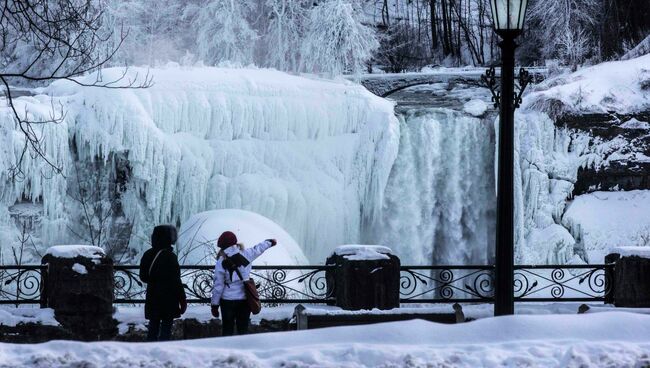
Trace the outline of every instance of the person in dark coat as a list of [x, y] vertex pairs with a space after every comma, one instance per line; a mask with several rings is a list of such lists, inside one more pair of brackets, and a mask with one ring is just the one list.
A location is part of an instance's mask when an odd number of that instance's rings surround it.
[[147, 341], [165, 341], [170, 339], [173, 319], [178, 318], [185, 312], [187, 307], [186, 296], [181, 279], [179, 263], [176, 255], [173, 251], [172, 246], [177, 240], [177, 231], [175, 227], [170, 225], [161, 225], [155, 227], [151, 236], [152, 248], [144, 253], [141, 260], [139, 274], [141, 280], [147, 284], [145, 310], [145, 318], [149, 320]]

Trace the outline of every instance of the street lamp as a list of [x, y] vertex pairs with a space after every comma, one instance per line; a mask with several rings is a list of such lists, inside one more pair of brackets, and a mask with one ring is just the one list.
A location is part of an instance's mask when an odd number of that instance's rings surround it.
[[498, 146], [497, 208], [495, 282], [495, 300], [494, 315], [509, 315], [514, 313], [514, 150], [514, 111], [521, 101], [521, 95], [529, 80], [529, 74], [522, 68], [519, 74], [519, 91], [515, 95], [514, 74], [514, 51], [517, 46], [514, 40], [522, 32], [524, 23], [527, 5], [527, 0], [490, 0], [494, 30], [502, 39], [499, 45], [501, 49], [501, 85], [500, 92], [496, 92], [496, 85], [494, 68], [490, 69], [483, 78], [492, 93], [492, 98], [495, 105], [500, 107]]

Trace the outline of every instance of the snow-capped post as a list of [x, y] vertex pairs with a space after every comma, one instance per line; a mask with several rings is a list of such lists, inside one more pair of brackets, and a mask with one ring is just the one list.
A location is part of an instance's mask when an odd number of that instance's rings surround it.
[[61, 245], [50, 247], [42, 259], [42, 264], [48, 265], [42, 281], [41, 306], [53, 309], [57, 320], [77, 338], [83, 340], [98, 340], [113, 337], [117, 332], [117, 327], [113, 317], [113, 263], [100, 247], [84, 245]]
[[391, 249], [385, 246], [367, 245], [343, 245], [336, 248], [333, 254], [327, 259], [326, 264], [336, 266], [334, 270], [327, 270], [326, 275], [328, 293], [334, 296], [336, 306], [348, 310], [377, 309], [390, 309], [399, 307], [400, 273], [400, 259], [392, 253]]
[[611, 294], [614, 296], [610, 299], [616, 307], [646, 308], [650, 307], [650, 247], [619, 247], [612, 250], [612, 253], [606, 257], [606, 261], [613, 261], [615, 262]]
[[523, 29], [527, 4], [527, 0], [490, 0], [494, 30], [502, 39], [499, 45], [501, 49], [501, 86], [500, 93], [496, 92], [495, 69], [491, 68], [483, 79], [491, 90], [494, 104], [500, 108], [498, 135], [497, 213], [495, 281], [495, 300], [494, 315], [509, 315], [514, 314], [514, 111], [520, 104], [523, 91], [530, 80], [528, 72], [521, 68], [519, 75], [519, 91], [515, 93], [514, 72], [515, 63], [514, 56], [517, 45], [514, 39], [520, 35]]

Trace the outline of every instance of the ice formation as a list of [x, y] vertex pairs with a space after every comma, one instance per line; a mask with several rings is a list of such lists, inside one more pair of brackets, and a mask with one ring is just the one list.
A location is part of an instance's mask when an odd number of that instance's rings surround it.
[[[8, 219], [9, 207], [26, 202], [42, 203], [42, 215], [38, 221], [42, 244], [68, 242], [81, 210], [69, 194], [77, 179], [105, 175], [105, 182], [123, 181], [113, 194], [120, 201], [104, 206], [121, 213], [117, 221], [129, 221], [130, 247], [137, 251], [145, 249], [153, 225], [161, 223], [181, 224], [193, 214], [212, 209], [237, 208], [253, 211], [272, 219], [294, 236], [312, 262], [322, 262], [335, 246], [359, 238], [364, 223], [371, 222], [380, 213], [385, 186], [398, 149], [399, 133], [392, 102], [376, 97], [360, 86], [344, 81], [332, 81], [294, 76], [272, 70], [212, 68], [183, 69], [172, 67], [149, 70], [134, 68], [116, 86], [150, 73], [155, 84], [149, 89], [118, 89], [84, 88], [67, 81], [57, 82], [39, 91], [39, 96], [18, 98], [18, 109], [36, 117], [50, 115], [53, 105], [64, 104], [67, 113], [63, 123], [44, 125], [45, 148], [50, 159], [64, 167], [64, 174], [49, 179], [40, 174], [45, 170], [43, 160], [27, 159], [24, 180], [11, 183], [7, 178], [7, 169], [15, 159], [15, 154], [3, 154], [2, 204], [0, 210], [3, 219]], [[16, 156], [21, 143], [19, 135], [7, 129], [10, 124], [1, 124], [4, 153], [15, 147]], [[102, 81], [117, 80], [123, 72], [119, 68], [102, 70]], [[2, 227], [11, 228], [14, 224], [7, 222]], [[85, 165], [80, 172], [75, 163]], [[87, 76], [93, 82], [97, 76]]]
[[[634, 113], [650, 109], [650, 94], [647, 89], [642, 88], [650, 61], [650, 54], [642, 57], [626, 61], [605, 63], [581, 70], [575, 73], [550, 79], [544, 82], [525, 98], [521, 109], [517, 111], [516, 158], [515, 174], [516, 256], [517, 263], [602, 263], [604, 255], [622, 239], [637, 238], [642, 235], [639, 229], [630, 229], [645, 221], [634, 215], [634, 207], [610, 202], [600, 208], [602, 214], [611, 205], [613, 211], [622, 206], [618, 213], [625, 226], [607, 226], [609, 233], [605, 235], [592, 224], [586, 202], [595, 205], [591, 193], [584, 198], [578, 197], [568, 209], [579, 168], [607, 166], [611, 161], [631, 158], [638, 161], [644, 158], [629, 142], [618, 137], [608, 140], [593, 136], [586, 131], [555, 126], [552, 119], [563, 114], [599, 113], [613, 111], [619, 114]], [[622, 122], [621, 126], [626, 129], [646, 125], [636, 121]], [[607, 194], [613, 196], [628, 196], [632, 194]], [[603, 235], [610, 239], [603, 242]]]
[[[117, 240], [126, 232], [132, 261], [147, 245], [152, 226], [161, 223], [185, 224], [192, 215], [211, 210], [235, 208], [258, 213], [282, 227], [296, 242], [309, 263], [322, 263], [337, 245], [352, 243], [382, 244], [391, 247], [404, 263], [487, 263], [493, 253], [495, 203], [494, 182], [494, 124], [478, 100], [456, 109], [415, 107], [395, 115], [393, 103], [375, 96], [354, 83], [295, 76], [271, 70], [252, 69], [200, 68], [186, 69], [174, 66], [149, 71], [156, 83], [149, 89], [91, 89], [60, 81], [16, 101], [17, 109], [36, 119], [49, 116], [60, 101], [67, 113], [62, 123], [39, 126], [49, 160], [64, 166], [64, 175], [49, 177], [43, 160], [27, 158], [23, 180], [10, 181], [6, 174], [20, 152], [22, 138], [8, 124], [0, 124], [0, 242], [14, 245], [22, 222], [37, 230], [31, 234], [41, 250], [49, 245], [84, 241], [84, 220], [79, 201], [71, 199], [84, 188], [99, 187], [102, 196], [113, 199], [92, 209], [96, 215], [109, 210], [112, 214], [104, 239]], [[564, 113], [577, 114], [614, 110], [621, 115], [650, 109], [648, 55], [627, 61], [607, 63], [545, 81], [527, 96], [517, 113], [516, 156], [516, 262], [521, 263], [553, 263], [602, 262], [589, 256], [589, 238], [564, 215], [581, 167], [601, 167], [621, 158], [647, 159], [627, 142], [616, 138], [605, 141], [588, 133], [555, 126], [554, 118]], [[620, 123], [620, 129], [641, 129], [649, 122], [631, 120]], [[102, 80], [112, 80], [121, 75], [122, 69], [103, 70]], [[121, 83], [148, 72], [142, 68], [133, 68]], [[5, 123], [11, 120], [5, 108], [0, 116]]]

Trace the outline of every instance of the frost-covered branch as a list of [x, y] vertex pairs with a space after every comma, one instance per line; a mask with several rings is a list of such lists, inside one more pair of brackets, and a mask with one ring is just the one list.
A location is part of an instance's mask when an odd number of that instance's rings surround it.
[[[91, 0], [40, 0], [30, 1], [20, 0], [4, 2], [0, 7], [0, 50], [6, 58], [13, 60], [0, 73], [0, 83], [4, 91], [6, 102], [18, 129], [24, 137], [24, 144], [16, 162], [10, 170], [12, 177], [21, 178], [23, 161], [29, 155], [44, 160], [56, 174], [62, 173], [62, 165], [48, 157], [43, 146], [42, 136], [36, 132], [34, 126], [49, 123], [59, 123], [66, 117], [62, 108], [60, 112], [53, 110], [49, 119], [33, 120], [26, 114], [17, 110], [12, 91], [13, 86], [22, 84], [45, 83], [61, 80], [67, 80], [88, 87], [115, 88], [145, 88], [151, 85], [151, 78], [147, 75], [142, 79], [136, 78], [123, 83], [126, 73], [116, 80], [102, 81], [98, 71], [110, 61], [127, 37], [128, 32], [121, 31], [116, 43], [112, 45], [108, 42], [113, 33], [104, 31], [102, 24], [104, 13], [101, 3]], [[81, 82], [77, 77], [96, 71], [96, 80], [89, 82]]]

